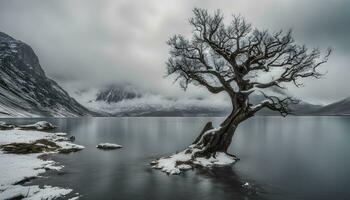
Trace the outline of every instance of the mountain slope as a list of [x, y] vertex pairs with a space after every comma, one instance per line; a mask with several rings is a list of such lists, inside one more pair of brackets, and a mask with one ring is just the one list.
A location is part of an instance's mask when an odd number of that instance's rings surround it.
[[27, 117], [50, 116], [80, 116], [89, 114], [90, 111], [85, 108], [72, 98], [54, 81], [48, 78], [45, 74], [39, 63], [39, 60], [30, 46], [5, 34], [0, 32], [0, 116], [5, 117]]
[[315, 112], [314, 114], [319, 115], [350, 115], [350, 97], [349, 97], [342, 100], [338, 101], [334, 103], [332, 103], [323, 107]]

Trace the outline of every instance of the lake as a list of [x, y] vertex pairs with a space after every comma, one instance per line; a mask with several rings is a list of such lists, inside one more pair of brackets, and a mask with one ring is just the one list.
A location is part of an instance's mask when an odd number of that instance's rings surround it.
[[[169, 155], [174, 152], [182, 150], [192, 142], [207, 121], [212, 121], [217, 125], [223, 118], [178, 118], [174, 117], [148, 118], [72, 118], [62, 119], [54, 118], [40, 119], [54, 123], [60, 127], [54, 132], [65, 132], [76, 137], [75, 143], [86, 146], [83, 151], [66, 155], [54, 155], [53, 159], [66, 166], [62, 172], [50, 172], [48, 177], [34, 180], [31, 184], [50, 185], [71, 188], [82, 195], [81, 199], [130, 199], [134, 200], [149, 199], [161, 200], [184, 199], [198, 200], [209, 199], [242, 199], [246, 200], [253, 199], [289, 200], [308, 199], [326, 200], [333, 199], [350, 199], [350, 193], [349, 181], [350, 177], [350, 117], [333, 117], [329, 116], [317, 117], [295, 117], [259, 116], [244, 122], [237, 130], [230, 151], [242, 159], [231, 167], [222, 167], [211, 170], [201, 169], [186, 172], [180, 175], [169, 176], [160, 171], [151, 169], [149, 162], [156, 158]], [[94, 147], [100, 142], [109, 142], [124, 145], [122, 149], [110, 151], [100, 150]], [[3, 121], [23, 124], [35, 122], [39, 119], [7, 119]], [[246, 182], [250, 183], [251, 188], [241, 187]]]

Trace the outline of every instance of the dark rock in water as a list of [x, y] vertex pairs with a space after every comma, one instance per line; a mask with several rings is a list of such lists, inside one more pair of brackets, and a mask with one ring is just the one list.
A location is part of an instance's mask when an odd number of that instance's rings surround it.
[[81, 105], [76, 101], [54, 81], [46, 76], [45, 73], [41, 67], [38, 58], [31, 47], [23, 42], [15, 39], [5, 34], [0, 32], [0, 116], [18, 116], [22, 117], [35, 116], [76, 116], [89, 115], [91, 112]]
[[117, 144], [107, 143], [101, 143], [97, 145], [96, 148], [105, 150], [109, 150], [122, 148], [122, 146]]
[[59, 153], [66, 154], [67, 154], [79, 151], [83, 150], [80, 148], [70, 148], [68, 149], [59, 149]]
[[74, 140], [75, 142], [75, 136], [71, 136], [70, 135], [69, 140], [73, 142]]

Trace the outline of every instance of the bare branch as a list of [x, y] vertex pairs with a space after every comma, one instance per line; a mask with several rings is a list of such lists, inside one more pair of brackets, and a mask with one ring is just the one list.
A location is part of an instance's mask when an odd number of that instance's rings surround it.
[[292, 110], [290, 109], [290, 105], [293, 104], [297, 104], [301, 101], [291, 98], [293, 97], [288, 97], [282, 98], [282, 99], [276, 96], [271, 96], [264, 94], [266, 93], [261, 92], [266, 99], [267, 100], [262, 101], [261, 103], [251, 107], [249, 112], [251, 116], [252, 115], [257, 112], [264, 108], [267, 108], [273, 111], [277, 111], [278, 112], [283, 116], [287, 116], [288, 114], [292, 114]]
[[[319, 66], [327, 62], [332, 50], [328, 50], [322, 58], [320, 49], [308, 50], [305, 46], [296, 44], [293, 39], [291, 31], [278, 31], [272, 33], [266, 30], [252, 29], [251, 23], [247, 23], [243, 16], [234, 16], [229, 24], [225, 24], [223, 15], [219, 9], [211, 15], [207, 10], [195, 8], [193, 11], [194, 16], [189, 20], [193, 28], [193, 37], [188, 39], [181, 35], [176, 35], [170, 38], [167, 43], [170, 47], [170, 57], [167, 63], [168, 68], [167, 75], [175, 75], [175, 81], [179, 82], [181, 87], [186, 89], [189, 83], [199, 84], [203, 86], [213, 93], [225, 92], [230, 96], [234, 111], [239, 108], [242, 112], [253, 114], [263, 108], [267, 108], [279, 112], [283, 115], [289, 114], [288, 105], [296, 102], [291, 97], [281, 98], [263, 94], [265, 101], [255, 106], [250, 107], [249, 100], [249, 96], [257, 90], [278, 87], [284, 90], [284, 83], [292, 83], [298, 87], [302, 85], [301, 80], [308, 77], [319, 78], [323, 75], [319, 70]], [[259, 81], [259, 77], [266, 75], [272, 75], [268, 73], [272, 73], [276, 77], [268, 82], [263, 82]]]

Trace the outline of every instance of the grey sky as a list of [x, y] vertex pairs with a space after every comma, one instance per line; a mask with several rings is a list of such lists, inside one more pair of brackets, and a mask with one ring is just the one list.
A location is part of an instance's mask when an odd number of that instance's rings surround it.
[[[317, 102], [327, 102], [350, 96], [349, 77], [350, 29], [348, 25], [350, 18], [350, 1], [342, 0], [248, 0], [179, 0], [175, 1], [157, 0], [140, 0], [136, 1], [126, 0], [59, 0], [30, 0], [26, 1], [18, 0], [0, 0], [0, 30], [31, 45], [37, 54], [47, 75], [62, 83], [81, 83], [87, 85], [93, 85], [125, 81], [173, 95], [182, 95], [177, 85], [173, 85], [172, 80], [164, 79], [165, 64], [168, 54], [168, 48], [165, 42], [174, 33], [190, 34], [190, 28], [188, 20], [194, 7], [208, 8], [209, 10], [222, 9], [228, 18], [233, 14], [241, 14], [255, 26], [266, 29], [275, 30], [292, 28], [297, 42], [304, 43], [311, 47], [317, 47], [326, 48], [330, 46], [336, 49], [329, 62], [321, 69], [329, 74], [322, 80], [307, 80], [305, 87], [297, 90], [292, 88], [290, 92], [308, 100], [313, 100]], [[201, 93], [201, 90], [191, 89], [188, 93]]]

